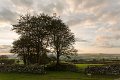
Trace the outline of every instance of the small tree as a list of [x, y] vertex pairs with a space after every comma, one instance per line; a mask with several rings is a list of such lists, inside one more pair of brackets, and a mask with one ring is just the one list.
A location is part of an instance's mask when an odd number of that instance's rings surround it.
[[13, 25], [13, 30], [16, 31], [19, 35], [20, 33], [20, 37], [19, 40], [15, 41], [13, 44], [13, 49], [10, 51], [17, 54], [19, 54], [17, 55], [22, 57], [25, 64], [27, 63], [28, 64], [32, 64], [30, 63], [34, 64], [36, 63], [40, 64], [43, 63], [39, 60], [42, 60], [42, 55], [47, 53], [48, 52], [47, 48], [49, 45], [49, 33], [46, 29], [46, 26], [47, 28], [49, 24], [50, 26], [51, 17], [47, 16], [49, 15], [42, 14], [34, 16], [28, 15], [28, 14], [24, 16], [21, 16], [17, 24], [15, 25]]
[[33, 53], [34, 45], [32, 41], [30, 40], [31, 39], [26, 36], [21, 36], [23, 37], [19, 37], [21, 38], [13, 42], [13, 48], [11, 50], [12, 53], [19, 54], [17, 55], [21, 57], [21, 60], [22, 58], [25, 65], [28, 64], [32, 63], [32, 58], [31, 54]]

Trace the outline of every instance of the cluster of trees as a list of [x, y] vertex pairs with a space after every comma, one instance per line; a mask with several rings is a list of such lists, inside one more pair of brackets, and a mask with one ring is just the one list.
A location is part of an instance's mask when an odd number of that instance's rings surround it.
[[0, 59], [8, 59], [8, 56], [6, 55], [0, 55]]
[[50, 16], [45, 14], [35, 15], [25, 14], [27, 15], [21, 16], [20, 15], [20, 19], [19, 19], [17, 24], [13, 25], [13, 30], [20, 35], [19, 39], [13, 42], [13, 48], [11, 50], [12, 53], [18, 54], [23, 60], [24, 64], [28, 64], [26, 65], [33, 64], [44, 64], [48, 62], [49, 60], [47, 59], [49, 59], [47, 55], [48, 53], [52, 53], [56, 54], [56, 62], [58, 66], [60, 61], [60, 56], [63, 55], [70, 55], [76, 53], [77, 51], [78, 50], [74, 49], [73, 45], [75, 41], [74, 34], [70, 31], [69, 27], [65, 24], [63, 22], [59, 17], [55, 16]]

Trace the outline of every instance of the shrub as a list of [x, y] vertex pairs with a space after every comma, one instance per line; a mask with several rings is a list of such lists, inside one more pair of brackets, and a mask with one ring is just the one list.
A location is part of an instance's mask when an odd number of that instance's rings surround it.
[[35, 73], [44, 74], [45, 72], [44, 67], [43, 66], [33, 65], [1, 65], [0, 68], [0, 72], [14, 72], [27, 73]]
[[51, 71], [70, 71], [77, 72], [78, 70], [76, 66], [76, 65], [68, 63], [61, 63], [58, 65], [55, 64], [57, 63], [52, 63], [48, 65], [47, 66], [45, 69]]
[[119, 75], [120, 73], [120, 64], [112, 64], [110, 65], [97, 66], [90, 66], [85, 69], [85, 71], [88, 75], [88, 73], [92, 74], [96, 74], [107, 75]]

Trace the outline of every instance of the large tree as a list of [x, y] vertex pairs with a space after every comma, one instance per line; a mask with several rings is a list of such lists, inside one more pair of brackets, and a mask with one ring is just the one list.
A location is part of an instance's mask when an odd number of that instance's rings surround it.
[[72, 33], [67, 25], [65, 25], [61, 19], [55, 16], [50, 16], [43, 14], [37, 15], [35, 16], [29, 15], [28, 14], [24, 16], [21, 16], [17, 24], [13, 25], [13, 30], [17, 32], [16, 33], [20, 34], [20, 36], [19, 40], [15, 41], [13, 44], [13, 49], [11, 50], [12, 52], [21, 55], [23, 59], [25, 64], [36, 63], [40, 64], [45, 62], [40, 62], [45, 60], [42, 60], [42, 56], [44, 56], [51, 50], [48, 50], [48, 48], [52, 48], [53, 50], [50, 52], [54, 51], [55, 54], [56, 52], [57, 61], [57, 65], [59, 64], [60, 60], [60, 56], [62, 55], [73, 54], [71, 53], [76, 52], [74, 48], [73, 49], [73, 45], [75, 41], [73, 33]]
[[59, 65], [60, 61], [60, 56], [63, 55], [68, 55], [73, 54], [77, 52], [78, 51], [74, 49], [73, 45], [75, 41], [74, 35], [66, 24], [64, 24], [62, 20], [58, 17], [54, 16], [51, 22], [52, 25], [50, 26], [50, 30], [49, 30], [51, 34], [51, 40], [52, 38], [51, 45], [52, 43], [51, 47], [54, 49], [55, 54], [56, 52], [57, 61], [57, 65]]

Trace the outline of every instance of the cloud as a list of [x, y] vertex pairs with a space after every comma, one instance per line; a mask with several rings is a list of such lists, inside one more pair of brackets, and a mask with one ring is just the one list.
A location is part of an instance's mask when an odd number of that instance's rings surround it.
[[89, 41], [79, 38], [75, 38], [76, 42], [87, 42]]
[[9, 45], [0, 45], [0, 53], [9, 53], [11, 48], [11, 46]]
[[6, 8], [2, 8], [2, 10], [0, 12], [0, 22], [12, 22], [10, 23], [15, 22], [16, 22], [17, 13], [11, 10]]
[[42, 12], [49, 14], [57, 13], [57, 15], [61, 15], [67, 7], [66, 1], [62, 2], [64, 1], [58, 0], [51, 0], [53, 1], [49, 0], [40, 0], [42, 1], [38, 0], [37, 0], [34, 5], [34, 6], [36, 9], [34, 10]]
[[0, 27], [0, 38], [3, 42], [3, 39], [9, 41], [7, 40], [17, 39], [18, 37], [17, 33], [16, 35], [15, 32], [12, 31], [12, 26], [8, 24], [1, 24]]
[[24, 7], [28, 7], [32, 6], [33, 2], [33, 0], [11, 0], [11, 3], [12, 1], [14, 5]]
[[106, 35], [107, 36], [103, 35], [98, 35], [97, 37], [96, 35], [95, 42], [93, 45], [97, 47], [101, 47], [110, 48], [120, 48], [120, 35], [113, 36], [109, 35], [108, 36]]
[[114, 48], [120, 48], [120, 24], [112, 24], [114, 25], [107, 24], [103, 24], [105, 25], [99, 28], [98, 29], [96, 32], [95, 42], [94, 45], [96, 46], [103, 47], [107, 47], [111, 48], [109, 47]]
[[[80, 24], [81, 24], [87, 21], [92, 21], [90, 22], [95, 21], [95, 16], [91, 14], [83, 13], [79, 14], [81, 13], [76, 13], [78, 14], [70, 14], [66, 17], [67, 19], [67, 24], [69, 24], [69, 26], [74, 26]], [[84, 26], [83, 25], [83, 27], [84, 27]]]
[[[5, 44], [11, 44], [13, 40], [17, 38], [15, 33], [9, 30], [13, 27], [10, 25], [16, 23], [17, 19], [19, 16], [20, 15], [28, 13], [26, 12], [35, 13], [39, 13], [43, 12], [48, 14], [51, 15], [56, 12], [58, 17], [59, 15], [63, 21], [70, 27], [75, 34], [76, 38], [77, 36], [76, 40], [79, 44], [77, 45], [80, 47], [85, 45], [85, 47], [87, 46], [92, 47], [96, 46], [97, 47], [106, 47], [119, 48], [120, 40], [120, 23], [119, 25], [120, 17], [120, 1], [118, 0], [63, 0], [65, 1], [59, 0], [17, 0], [1, 0], [0, 3], [0, 24], [2, 23], [6, 23], [2, 26], [0, 25], [0, 40]], [[80, 42], [84, 42], [84, 43], [80, 43]], [[89, 42], [90, 43], [85, 43], [87, 42]]]
[[[120, 16], [119, 12], [120, 14], [120, 8], [119, 10], [120, 6], [120, 3], [119, 5], [120, 1], [119, 0], [115, 0], [115, 2], [112, 0], [81, 0], [83, 1], [74, 0], [71, 5], [81, 6], [80, 7], [82, 8], [76, 7], [75, 7], [71, 13], [73, 13], [74, 16], [69, 16], [68, 23], [69, 24], [74, 26], [74, 25], [83, 23], [85, 20], [89, 20], [95, 23], [96, 27], [97, 26], [96, 22], [99, 23], [103, 22], [104, 23], [114, 24], [118, 22], [120, 20]], [[85, 15], [82, 15], [83, 14]], [[73, 17], [75, 18], [72, 18]]]
[[[105, 21], [111, 23], [109, 22], [113, 22], [117, 21], [120, 11], [119, 7], [120, 7], [119, 3], [120, 1], [118, 0], [114, 1], [114, 3], [113, 4], [113, 0], [67, 0], [63, 1], [59, 0], [35, 0], [37, 1], [29, 0], [10, 0], [9, 2], [12, 6], [12, 7], [3, 8], [3, 10], [1, 12], [1, 17], [3, 21], [3, 17], [6, 20], [11, 21], [15, 21], [13, 20], [17, 18], [15, 17], [18, 16], [18, 12], [20, 14], [21, 12], [25, 13], [27, 9], [28, 11], [28, 12], [32, 10], [34, 13], [34, 11], [39, 12], [44, 12], [50, 14], [54, 13], [55, 12], [59, 15], [64, 19], [67, 19], [67, 22], [70, 26], [73, 25], [79, 24], [85, 21], [86, 20], [92, 21], [94, 22], [98, 21], [99, 23], [99, 19], [101, 21]], [[8, 2], [4, 2], [4, 4], [8, 5]], [[4, 12], [7, 15], [9, 16], [4, 16]], [[13, 6], [16, 7], [17, 8], [13, 8]], [[11, 13], [9, 14], [6, 13]], [[114, 17], [114, 21], [113, 19]]]

